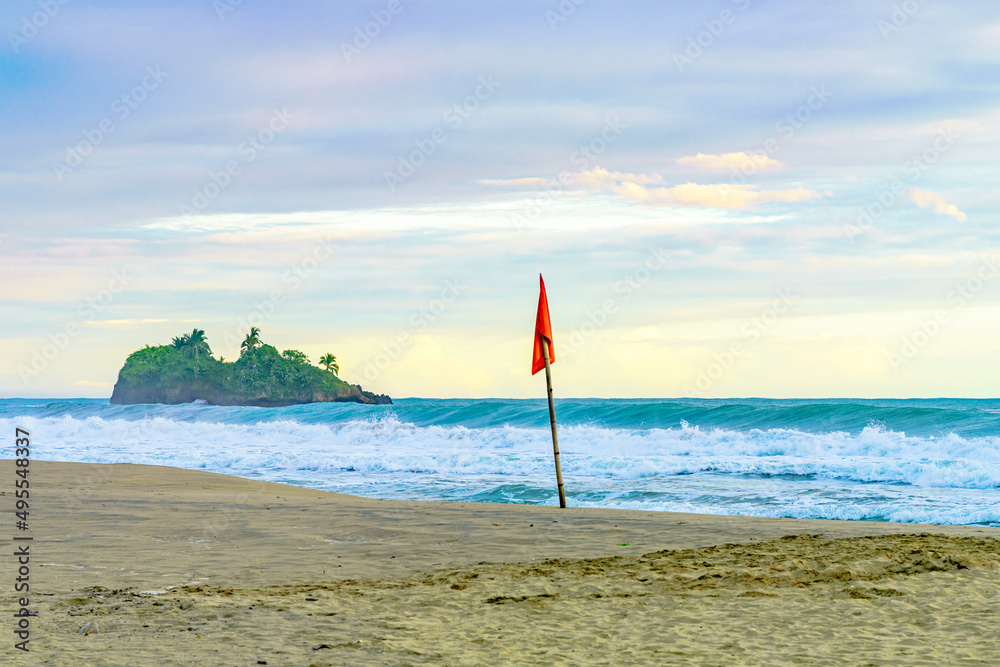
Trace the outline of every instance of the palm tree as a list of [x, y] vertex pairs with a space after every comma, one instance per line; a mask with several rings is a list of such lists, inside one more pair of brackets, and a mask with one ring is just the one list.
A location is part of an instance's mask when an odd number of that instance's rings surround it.
[[339, 374], [339, 366], [335, 356], [331, 353], [327, 353], [319, 359], [319, 364], [325, 367], [326, 370], [332, 372], [335, 376]]
[[241, 353], [251, 351], [262, 344], [260, 338], [260, 331], [258, 327], [251, 327], [250, 331], [241, 345]]
[[204, 331], [196, 328], [187, 336], [187, 350], [190, 350], [189, 354], [198, 359], [202, 354], [211, 355], [211, 351]]
[[172, 339], [172, 346], [188, 357], [200, 358], [203, 354], [211, 356], [211, 351], [204, 330], [194, 328], [190, 334], [186, 334]]

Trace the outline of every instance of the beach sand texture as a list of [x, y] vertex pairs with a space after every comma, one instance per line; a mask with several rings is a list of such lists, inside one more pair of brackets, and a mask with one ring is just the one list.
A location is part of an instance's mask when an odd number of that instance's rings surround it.
[[[514, 664], [591, 665], [947, 665], [1000, 664], [994, 630], [1000, 618], [1000, 530], [991, 528], [794, 520], [485, 504], [379, 501], [193, 471], [146, 466], [32, 462], [31, 579], [31, 654], [13, 651], [13, 557], [3, 558], [2, 607], [8, 619], [8, 644], [0, 649], [4, 664], [91, 665], [491, 665]], [[12, 496], [13, 464], [0, 464], [6, 499]]]

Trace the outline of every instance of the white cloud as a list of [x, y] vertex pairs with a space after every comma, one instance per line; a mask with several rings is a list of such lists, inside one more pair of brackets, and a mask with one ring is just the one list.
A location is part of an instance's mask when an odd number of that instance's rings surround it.
[[800, 187], [787, 190], [760, 190], [758, 185], [702, 184], [689, 183], [669, 188], [661, 188], [651, 191], [651, 198], [666, 203], [674, 203], [687, 206], [699, 206], [711, 208], [742, 209], [755, 204], [770, 202], [797, 202], [821, 197], [820, 193]]
[[618, 172], [611, 172], [597, 166], [595, 169], [582, 171], [574, 175], [575, 182], [593, 189], [609, 189], [614, 191], [615, 187], [622, 186], [642, 186], [663, 183], [663, 178], [657, 174], [649, 175]]
[[96, 382], [84, 380], [79, 380], [73, 383], [75, 386], [79, 386], [95, 388], [109, 388], [113, 387], [113, 384], [109, 382]]
[[705, 169], [720, 170], [751, 168], [755, 171], [781, 166], [780, 162], [762, 154], [748, 154], [744, 152], [736, 152], [716, 155], [699, 153], [693, 156], [685, 156], [676, 160], [677, 165], [688, 165], [700, 167]]
[[504, 179], [487, 179], [479, 180], [478, 183], [485, 185], [514, 186], [543, 187], [554, 185], [557, 181], [554, 179], [549, 179], [534, 177], [526, 178]]
[[578, 183], [595, 189], [609, 190], [625, 198], [652, 204], [687, 206], [726, 209], [743, 209], [755, 204], [778, 201], [787, 202], [801, 201], [821, 197], [819, 193], [801, 187], [789, 190], [761, 190], [758, 185], [708, 184], [687, 183], [668, 187], [647, 187], [664, 181], [661, 176], [616, 172], [610, 172], [599, 167], [592, 170], [581, 172], [575, 176]]
[[[822, 197], [820, 193], [800, 187], [786, 190], [761, 190], [759, 185], [709, 184], [687, 183], [667, 187], [662, 176], [614, 171], [596, 167], [573, 174], [571, 180], [563, 180], [570, 187], [598, 191], [608, 191], [626, 199], [656, 205], [699, 207], [718, 209], [744, 209], [756, 204], [771, 202], [794, 202]], [[529, 186], [546, 187], [554, 182], [540, 178], [522, 178], [509, 180], [479, 181], [484, 184], [499, 185], [515, 184]]]
[[934, 212], [952, 217], [961, 222], [963, 222], [967, 219], [967, 215], [959, 210], [957, 206], [953, 204], [949, 204], [938, 194], [916, 188], [912, 188], [909, 193], [912, 200], [921, 208], [928, 208], [933, 207]]
[[[134, 329], [145, 324], [156, 324], [173, 321], [173, 320], [162, 318], [132, 318], [130, 319], [96, 320], [83, 323], [84, 326], [103, 329]], [[186, 322], [195, 321], [197, 320], [178, 320]]]

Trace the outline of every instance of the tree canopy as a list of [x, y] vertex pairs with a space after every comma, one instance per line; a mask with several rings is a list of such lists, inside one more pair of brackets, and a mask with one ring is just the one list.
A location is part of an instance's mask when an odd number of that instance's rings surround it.
[[327, 371], [332, 372], [335, 376], [339, 374], [339, 365], [335, 356], [331, 353], [327, 353], [319, 359], [319, 365], [324, 366]]
[[301, 351], [288, 349], [282, 352], [282, 357], [290, 361], [297, 363], [306, 364], [310, 364], [308, 357]]
[[279, 353], [275, 347], [261, 341], [259, 328], [253, 327], [243, 342], [240, 357], [234, 362], [227, 362], [213, 357], [204, 331], [199, 329], [173, 338], [170, 345], [148, 346], [131, 354], [120, 372], [112, 398], [115, 403], [186, 403], [200, 398], [217, 405], [285, 405], [323, 401], [353, 401], [365, 403], [389, 403], [388, 397], [374, 395], [338, 378], [339, 367], [333, 353], [326, 353], [319, 362], [325, 369], [311, 365], [308, 356], [299, 350], [289, 349]]
[[241, 355], [246, 352], [254, 350], [262, 344], [260, 337], [260, 331], [258, 327], [252, 327], [241, 345]]
[[191, 333], [172, 338], [172, 346], [187, 357], [198, 359], [204, 356], [209, 358], [212, 354], [204, 330], [194, 328]]

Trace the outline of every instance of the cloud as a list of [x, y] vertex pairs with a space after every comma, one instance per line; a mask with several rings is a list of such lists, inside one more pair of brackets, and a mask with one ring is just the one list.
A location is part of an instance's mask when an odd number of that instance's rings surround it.
[[819, 193], [801, 187], [789, 190], [760, 190], [760, 186], [749, 184], [736, 185], [730, 184], [705, 184], [689, 183], [666, 187], [647, 187], [664, 182], [661, 176], [608, 171], [599, 167], [576, 174], [576, 183], [598, 190], [609, 190], [625, 198], [657, 205], [672, 205], [727, 209], [743, 209], [755, 204], [770, 202], [790, 202], [801, 201], [821, 197]]
[[961, 222], [963, 222], [967, 219], [967, 215], [959, 210], [957, 206], [953, 204], [949, 204], [938, 194], [916, 188], [912, 188], [909, 193], [911, 198], [919, 207], [924, 208], [934, 207], [934, 212], [952, 217]]
[[512, 186], [545, 187], [556, 184], [556, 180], [536, 177], [529, 177], [527, 178], [503, 179], [487, 179], [479, 180], [478, 183], [485, 185]]
[[612, 172], [596, 166], [595, 169], [582, 171], [574, 175], [575, 182], [596, 190], [607, 189], [613, 190], [617, 187], [623, 188], [627, 191], [632, 191], [632, 186], [639, 187], [652, 184], [664, 183], [663, 177], [656, 175], [649, 175], [617, 172]]
[[113, 387], [113, 384], [109, 382], [96, 382], [84, 380], [79, 380], [73, 383], [75, 386], [79, 386], [95, 388], [109, 388]]
[[741, 185], [721, 184], [703, 184], [688, 183], [670, 188], [661, 188], [653, 191], [652, 196], [667, 203], [674, 203], [687, 206], [698, 206], [711, 208], [742, 209], [755, 204], [771, 202], [797, 202], [821, 197], [820, 193], [800, 187], [788, 190], [759, 190], [760, 186], [748, 184]]
[[[761, 190], [760, 186], [752, 184], [700, 184], [691, 182], [667, 187], [662, 176], [614, 171], [597, 167], [572, 174], [570, 178], [563, 178], [562, 182], [541, 178], [522, 178], [518, 179], [478, 181], [488, 185], [506, 185], [513, 184], [537, 187], [560, 185], [565, 187], [598, 191], [609, 191], [626, 199], [656, 205], [700, 207], [719, 209], [744, 209], [756, 204], [771, 202], [794, 202], [822, 197], [820, 193], [800, 187], [786, 190]], [[723, 156], [704, 156], [709, 157], [727, 157]]]
[[[97, 320], [84, 323], [84, 326], [103, 329], [132, 329], [145, 324], [157, 324], [171, 321], [170, 319], [158, 318], [133, 318], [131, 319]], [[194, 321], [192, 320], [180, 320], [183, 321]]]
[[773, 167], [782, 166], [782, 163], [762, 154], [751, 155], [744, 152], [737, 152], [717, 155], [699, 153], [693, 156], [686, 156], [676, 159], [676, 165], [690, 165], [713, 170], [721, 170], [751, 168], [755, 171], [767, 169]]

